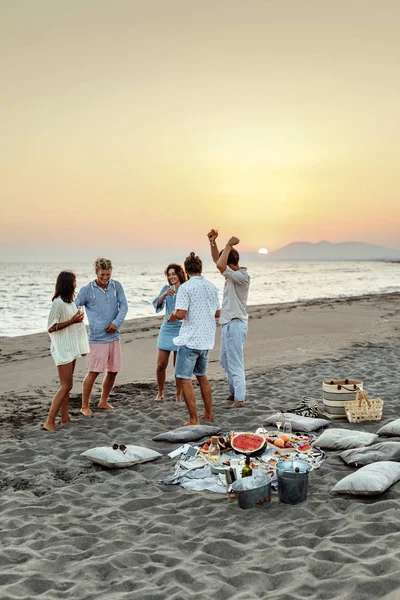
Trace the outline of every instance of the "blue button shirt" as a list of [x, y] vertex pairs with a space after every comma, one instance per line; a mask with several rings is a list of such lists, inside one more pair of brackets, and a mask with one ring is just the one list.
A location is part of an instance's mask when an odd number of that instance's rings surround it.
[[[120, 333], [119, 329], [125, 318], [128, 311], [128, 305], [122, 285], [117, 281], [110, 279], [107, 289], [103, 289], [97, 285], [96, 281], [92, 281], [80, 290], [75, 300], [76, 306], [84, 306], [89, 322], [89, 343], [105, 343], [120, 340]], [[112, 322], [118, 329], [116, 332], [107, 332], [106, 327]]]

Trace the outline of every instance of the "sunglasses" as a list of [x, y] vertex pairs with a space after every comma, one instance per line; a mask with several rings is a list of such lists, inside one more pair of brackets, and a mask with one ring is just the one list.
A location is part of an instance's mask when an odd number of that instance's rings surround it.
[[127, 450], [127, 446], [123, 444], [119, 445], [117, 444], [113, 444], [112, 448], [115, 450], [117, 450], [119, 449], [125, 454]]

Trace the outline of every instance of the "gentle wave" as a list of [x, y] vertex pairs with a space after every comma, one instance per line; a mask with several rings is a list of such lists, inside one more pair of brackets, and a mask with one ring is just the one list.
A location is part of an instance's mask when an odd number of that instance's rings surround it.
[[[285, 263], [255, 262], [247, 264], [251, 280], [249, 299], [249, 305], [273, 304], [322, 298], [341, 298], [349, 296], [359, 296], [376, 293], [388, 293], [400, 291], [400, 263], [372, 262], [297, 262]], [[8, 337], [45, 331], [56, 278], [65, 265], [50, 263], [30, 264], [2, 263], [2, 291], [0, 295], [0, 308], [2, 316], [0, 324], [0, 337]], [[115, 264], [113, 277], [123, 284], [129, 303], [128, 319], [153, 316], [156, 314], [151, 303], [166, 282], [164, 272], [166, 264], [142, 265]], [[72, 264], [68, 266], [77, 274], [78, 288], [94, 278], [93, 268], [91, 264]], [[221, 299], [224, 281], [211, 261], [204, 261], [204, 275], [218, 287]], [[35, 273], [36, 280], [31, 274]]]

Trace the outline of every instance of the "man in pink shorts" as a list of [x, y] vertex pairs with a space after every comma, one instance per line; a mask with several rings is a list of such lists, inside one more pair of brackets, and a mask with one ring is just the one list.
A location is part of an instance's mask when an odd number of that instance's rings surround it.
[[83, 383], [82, 402], [81, 412], [86, 416], [93, 416], [90, 407], [90, 396], [95, 382], [99, 374], [106, 371], [102, 386], [102, 392], [98, 408], [108, 410], [113, 408], [108, 402], [109, 395], [115, 383], [117, 375], [121, 368], [120, 328], [127, 314], [128, 306], [122, 285], [111, 278], [112, 270], [112, 263], [109, 259], [99, 258], [94, 263], [96, 279], [81, 289], [75, 301], [76, 305], [85, 307], [89, 323], [89, 339], [90, 349], [88, 369], [88, 373]]

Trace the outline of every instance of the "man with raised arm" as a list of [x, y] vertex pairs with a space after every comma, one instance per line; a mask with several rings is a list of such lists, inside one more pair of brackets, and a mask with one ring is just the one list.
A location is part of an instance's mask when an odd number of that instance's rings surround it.
[[246, 383], [244, 366], [243, 347], [247, 336], [248, 326], [248, 316], [246, 307], [249, 290], [250, 278], [246, 268], [239, 265], [239, 252], [233, 247], [239, 244], [239, 239], [233, 236], [228, 241], [224, 249], [220, 253], [216, 241], [219, 233], [213, 229], [208, 234], [212, 258], [218, 269], [225, 279], [220, 319], [221, 329], [221, 343], [220, 362], [227, 376], [229, 387], [229, 396], [227, 400], [231, 402], [230, 408], [243, 408], [245, 403]]
[[85, 307], [89, 323], [89, 337], [90, 351], [87, 375], [83, 383], [82, 402], [81, 413], [86, 416], [93, 416], [90, 407], [90, 396], [95, 382], [99, 374], [106, 371], [102, 386], [102, 392], [98, 408], [108, 410], [113, 408], [108, 402], [109, 395], [115, 383], [117, 375], [121, 368], [120, 328], [126, 316], [128, 309], [127, 301], [121, 283], [111, 279], [112, 269], [112, 264], [110, 260], [103, 258], [99, 258], [94, 263], [96, 279], [85, 286], [81, 289], [75, 301], [76, 305]]
[[195, 392], [192, 382], [192, 376], [195, 375], [199, 383], [204, 406], [204, 413], [200, 418], [209, 421], [213, 421], [211, 387], [207, 377], [208, 357], [209, 350], [215, 346], [216, 319], [220, 316], [218, 292], [217, 288], [202, 276], [202, 260], [192, 252], [186, 259], [184, 265], [189, 280], [180, 285], [176, 298], [175, 309], [169, 317], [169, 321], [183, 320], [179, 335], [172, 340], [178, 348], [175, 370], [175, 377], [181, 380], [183, 396], [189, 413], [189, 421], [184, 425], [194, 425], [199, 424]]

